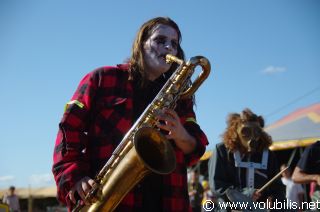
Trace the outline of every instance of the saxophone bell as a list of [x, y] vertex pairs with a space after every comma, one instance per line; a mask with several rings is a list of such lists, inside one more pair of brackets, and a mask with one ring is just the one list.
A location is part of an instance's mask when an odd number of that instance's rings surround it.
[[168, 174], [172, 172], [176, 167], [176, 162], [175, 153], [171, 144], [160, 131], [155, 129], [151, 127], [141, 127], [136, 133], [134, 137], [134, 144], [138, 155], [145, 165], [149, 169], [153, 172], [159, 174]]

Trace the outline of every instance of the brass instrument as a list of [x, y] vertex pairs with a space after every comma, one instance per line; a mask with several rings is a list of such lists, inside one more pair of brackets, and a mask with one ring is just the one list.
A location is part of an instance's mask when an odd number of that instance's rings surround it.
[[[144, 177], [149, 173], [154, 172], [158, 174], [169, 174], [175, 169], [176, 163], [175, 153], [169, 141], [155, 127], [158, 121], [156, 116], [162, 108], [170, 108], [174, 109], [178, 99], [191, 97], [201, 84], [208, 76], [210, 72], [210, 63], [205, 57], [199, 56], [193, 57], [186, 63], [182, 60], [172, 55], [167, 54], [166, 57], [166, 63], [178, 63], [179, 65], [151, 103], [147, 107], [131, 128], [126, 134], [109, 159], [94, 180], [95, 184], [86, 196], [86, 200], [94, 203], [84, 209], [79, 200], [76, 206], [72, 211], [79, 211], [82, 209], [89, 211], [113, 211], [129, 191]], [[197, 65], [202, 66], [202, 71], [196, 80], [190, 85], [191, 78]]]

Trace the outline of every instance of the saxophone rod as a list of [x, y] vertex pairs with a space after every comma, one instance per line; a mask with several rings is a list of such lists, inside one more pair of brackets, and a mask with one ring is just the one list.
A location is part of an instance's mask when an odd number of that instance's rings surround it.
[[264, 191], [262, 190], [264, 190], [274, 181], [280, 176], [282, 176], [280, 175], [290, 167], [287, 167], [282, 170], [270, 180], [263, 186], [257, 191], [260, 193]]

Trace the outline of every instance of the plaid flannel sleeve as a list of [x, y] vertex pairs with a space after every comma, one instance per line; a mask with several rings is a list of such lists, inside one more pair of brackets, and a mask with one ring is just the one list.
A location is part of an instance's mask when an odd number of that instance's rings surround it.
[[190, 153], [185, 155], [185, 159], [186, 163], [190, 166], [193, 165], [198, 162], [198, 161], [204, 153], [206, 149], [206, 145], [208, 145], [208, 140], [205, 134], [201, 129], [196, 120], [196, 116], [193, 109], [193, 100], [191, 99], [184, 99], [186, 100], [182, 100], [178, 101], [177, 107], [176, 111], [180, 117], [181, 121], [188, 132], [195, 138], [197, 142], [194, 151]]
[[88, 141], [87, 134], [87, 129], [89, 113], [91, 106], [91, 102], [96, 90], [96, 84], [91, 72], [81, 80], [81, 81], [70, 102], [66, 106], [61, 122], [59, 124], [59, 130], [56, 139], [53, 156], [53, 165], [52, 170], [57, 186], [58, 198], [61, 202], [66, 203], [66, 196], [75, 183], [88, 174], [89, 167], [84, 149]]

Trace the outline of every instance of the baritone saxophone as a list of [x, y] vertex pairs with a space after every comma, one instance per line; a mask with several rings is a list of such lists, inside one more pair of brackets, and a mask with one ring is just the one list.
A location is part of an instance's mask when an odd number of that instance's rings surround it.
[[[169, 174], [175, 169], [176, 163], [175, 153], [170, 143], [160, 131], [155, 128], [158, 121], [155, 116], [164, 108], [169, 108], [174, 109], [178, 99], [190, 98], [209, 75], [211, 68], [209, 60], [202, 56], [197, 56], [193, 57], [187, 62], [169, 54], [166, 57], [166, 63], [177, 63], [178, 67], [160, 90], [155, 98], [147, 107], [127, 133], [114, 151], [112, 155], [94, 179], [95, 183], [86, 196], [86, 199], [93, 204], [84, 207], [80, 200], [72, 211], [113, 211], [129, 191], [148, 174], [152, 172], [159, 174]], [[191, 78], [197, 66], [201, 66], [202, 70], [198, 77], [191, 83]]]

